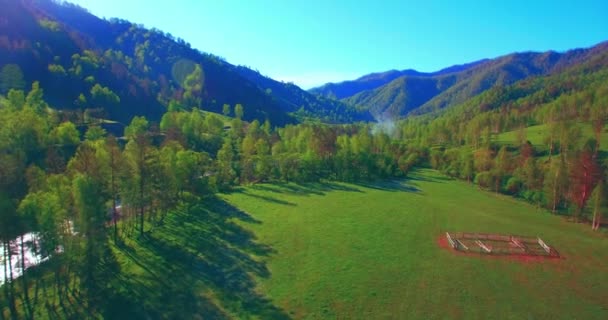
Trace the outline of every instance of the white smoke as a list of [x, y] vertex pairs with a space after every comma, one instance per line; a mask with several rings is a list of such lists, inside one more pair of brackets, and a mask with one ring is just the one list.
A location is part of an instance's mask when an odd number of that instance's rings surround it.
[[397, 126], [395, 121], [392, 116], [388, 115], [382, 115], [378, 116], [373, 116], [376, 121], [372, 128], [372, 134], [384, 133], [391, 137], [395, 137], [397, 130]]

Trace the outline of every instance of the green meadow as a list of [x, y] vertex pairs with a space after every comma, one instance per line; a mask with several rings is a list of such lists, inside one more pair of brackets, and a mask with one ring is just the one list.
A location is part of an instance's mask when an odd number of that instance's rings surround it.
[[[536, 125], [525, 128], [526, 138], [534, 147], [540, 150], [547, 150], [548, 147], [544, 140], [546, 135], [547, 126], [543, 124], [541, 125]], [[517, 144], [518, 130], [514, 130], [498, 134], [495, 139], [499, 143], [514, 146]], [[584, 142], [587, 138], [595, 138], [591, 125], [587, 123], [580, 123], [581, 140]], [[608, 131], [604, 130], [601, 135], [600, 141], [603, 142], [600, 146], [601, 151], [608, 151]]]
[[[358, 185], [335, 183], [269, 185], [256, 185], [222, 197], [252, 218], [249, 222], [241, 221], [237, 224], [253, 231], [258, 242], [270, 246], [272, 253], [261, 259], [267, 264], [269, 276], [258, 278], [258, 290], [291, 317], [309, 319], [397, 318], [408, 319], [608, 319], [608, 237], [594, 234], [587, 225], [571, 223], [548, 212], [509, 197], [488, 193], [466, 183], [448, 179], [434, 171], [418, 170], [407, 180]], [[459, 255], [438, 245], [439, 238], [446, 231], [492, 232], [539, 236], [559, 250], [563, 257], [559, 260], [521, 261], [505, 258], [490, 258], [478, 255]]]

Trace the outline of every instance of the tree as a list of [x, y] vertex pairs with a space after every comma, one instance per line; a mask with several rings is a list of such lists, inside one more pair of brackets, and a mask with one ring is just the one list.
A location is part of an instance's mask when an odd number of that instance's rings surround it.
[[3, 265], [4, 279], [7, 279], [7, 283], [3, 285], [5, 297], [8, 302], [10, 311], [13, 318], [17, 319], [17, 311], [15, 301], [14, 285], [12, 278], [13, 271], [12, 268], [12, 252], [10, 249], [10, 243], [18, 234], [18, 230], [16, 210], [13, 200], [6, 196], [5, 192], [0, 192], [0, 240], [2, 241], [3, 253]]
[[547, 203], [553, 214], [555, 214], [560, 203], [562, 202], [568, 188], [568, 177], [566, 163], [562, 154], [560, 156], [552, 159], [546, 172], [544, 182], [544, 191], [547, 201]]
[[492, 185], [494, 181], [493, 173], [490, 171], [484, 171], [476, 174], [475, 179], [475, 183], [481, 187], [487, 189], [491, 188]]
[[488, 171], [492, 169], [494, 165], [493, 152], [490, 148], [483, 148], [475, 151], [474, 154], [474, 164], [476, 172]]
[[498, 192], [500, 188], [502, 180], [510, 171], [511, 162], [510, 155], [508, 151], [506, 146], [502, 146], [497, 155], [495, 159], [494, 175], [495, 179], [495, 192]]
[[270, 147], [265, 139], [258, 139], [255, 145], [256, 152], [255, 171], [255, 175], [257, 179], [261, 181], [266, 180], [270, 177], [271, 167], [270, 151]]
[[111, 90], [107, 87], [104, 87], [97, 83], [92, 88], [90, 92], [94, 103], [97, 103], [103, 106], [106, 105], [115, 105], [120, 103], [120, 98]]
[[597, 157], [597, 152], [599, 152], [601, 138], [601, 134], [603, 130], [608, 113], [606, 110], [607, 106], [600, 103], [596, 103], [591, 110], [591, 120], [596, 142], [595, 151], [595, 157]]
[[607, 189], [605, 183], [605, 179], [600, 179], [595, 188], [592, 195], [593, 199], [593, 211], [592, 226], [592, 230], [598, 231], [601, 225], [602, 211], [606, 209], [607, 201], [608, 200], [607, 193]]
[[76, 145], [80, 143], [80, 134], [76, 127], [73, 123], [68, 121], [69, 122], [64, 122], [52, 130], [51, 135], [53, 139], [54, 143], [61, 145]]
[[232, 185], [237, 177], [236, 171], [234, 167], [235, 160], [235, 156], [233, 148], [233, 143], [230, 138], [226, 138], [221, 148], [217, 154], [217, 163], [218, 169], [217, 176], [218, 176], [217, 180], [220, 188], [225, 189]]
[[7, 98], [9, 102], [9, 105], [12, 110], [22, 110], [25, 104], [25, 95], [24, 91], [20, 90], [11, 89], [8, 93]]
[[575, 222], [578, 222], [579, 215], [580, 215], [596, 184], [599, 180], [600, 176], [600, 168], [594, 156], [594, 151], [589, 148], [584, 148], [576, 158], [572, 162], [570, 168], [570, 190], [569, 195], [572, 202], [576, 205], [577, 209], [574, 215]]
[[231, 106], [228, 104], [224, 104], [222, 110], [223, 115], [228, 116], [230, 116], [231, 110]]
[[200, 108], [202, 99], [202, 95], [204, 83], [205, 80], [203, 71], [200, 65], [196, 64], [192, 73], [187, 76], [183, 82], [183, 86], [185, 91], [183, 96], [183, 100], [185, 105], [190, 108]]
[[467, 149], [463, 149], [461, 153], [460, 162], [461, 160], [461, 177], [465, 179], [470, 183], [475, 174], [474, 160], [473, 157], [472, 153], [468, 150]]
[[96, 146], [90, 141], [86, 141], [79, 145], [74, 156], [69, 160], [68, 167], [71, 172], [85, 174], [90, 178], [94, 178], [100, 185], [104, 180], [103, 165], [97, 155]]
[[24, 89], [25, 85], [24, 76], [22, 71], [19, 65], [13, 64], [8, 64], [3, 66], [0, 72], [0, 94], [4, 94], [13, 89], [20, 90]]
[[551, 105], [547, 111], [547, 115], [545, 118], [545, 122], [547, 126], [547, 130], [545, 132], [544, 142], [549, 146], [549, 159], [551, 159], [554, 152], [555, 143], [555, 139], [559, 136], [558, 128], [559, 128], [558, 122], [559, 106], [557, 105]]
[[85, 96], [81, 92], [78, 97], [74, 102], [75, 106], [79, 107], [80, 108], [85, 108], [87, 104], [87, 100]]
[[530, 157], [526, 161], [521, 169], [521, 174], [523, 175], [522, 179], [526, 188], [531, 191], [538, 191], [542, 189], [543, 176], [541, 169], [538, 164], [537, 159]]
[[112, 199], [112, 219], [114, 230], [114, 241], [117, 242], [118, 238], [118, 227], [117, 225], [119, 217], [117, 207], [117, 202], [119, 194], [119, 178], [122, 178], [120, 174], [123, 164], [123, 159], [116, 138], [111, 135], [106, 140], [105, 146], [109, 159], [108, 163], [109, 171], [109, 192]]
[[95, 125], [89, 127], [85, 134], [85, 139], [91, 141], [95, 141], [99, 140], [104, 139], [107, 133], [107, 131], [99, 126]]
[[78, 215], [77, 226], [82, 235], [81, 241], [85, 243], [82, 247], [80, 276], [81, 289], [87, 298], [89, 310], [93, 311], [97, 304], [101, 302], [104, 297], [103, 291], [107, 287], [104, 270], [108, 265], [107, 261], [109, 253], [109, 249], [107, 245], [107, 237], [105, 225], [106, 211], [102, 187], [99, 182], [85, 174], [78, 174], [74, 177], [73, 185], [74, 208]]
[[242, 119], [244, 115], [244, 110], [242, 105], [240, 104], [236, 104], [235, 109], [234, 107], [235, 118], [242, 120]]
[[150, 163], [152, 152], [151, 144], [147, 134], [148, 123], [146, 119], [142, 117], [134, 117], [130, 125], [125, 130], [125, 135], [129, 140], [125, 148], [125, 160], [128, 167], [129, 175], [129, 179], [125, 188], [133, 205], [139, 209], [139, 228], [140, 236], [144, 235], [144, 214], [146, 206], [148, 206], [150, 199], [148, 178], [152, 172]]
[[147, 131], [149, 127], [149, 124], [145, 117], [141, 116], [135, 116], [132, 120], [129, 126], [125, 127], [124, 134], [127, 139], [133, 140], [139, 136], [143, 136], [147, 134]]
[[39, 82], [35, 81], [32, 85], [31, 91], [27, 94], [25, 101], [25, 106], [33, 111], [37, 114], [42, 115], [46, 113], [48, 106], [43, 98], [43, 91], [40, 87]]

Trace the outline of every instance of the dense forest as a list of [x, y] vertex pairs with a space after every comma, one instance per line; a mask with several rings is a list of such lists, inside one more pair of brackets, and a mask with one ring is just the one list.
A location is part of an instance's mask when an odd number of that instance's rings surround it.
[[[34, 246], [46, 263], [41, 273], [33, 268], [14, 280], [13, 263], [4, 263], [0, 318], [33, 318], [37, 310], [56, 310], [75, 300], [91, 315], [98, 315], [112, 299], [120, 299], [114, 251], [127, 241], [144, 241], [174, 210], [212, 201], [217, 192], [230, 192], [243, 185], [267, 182], [278, 183], [328, 180], [347, 181], [404, 178], [415, 165], [435, 168], [454, 178], [466, 180], [484, 189], [517, 197], [579, 222], [590, 223], [593, 230], [603, 229], [602, 216], [608, 206], [606, 124], [608, 117], [608, 52], [605, 45], [561, 54], [518, 55], [446, 69], [435, 74], [401, 73], [380, 74], [365, 80], [374, 82], [363, 91], [337, 102], [338, 93], [315, 95], [290, 84], [280, 83], [247, 68], [233, 66], [218, 57], [191, 48], [183, 40], [121, 20], [100, 20], [78, 7], [47, 1], [14, 1], [0, 15], [0, 239], [2, 243], [2, 261], [20, 261], [22, 270], [26, 270], [25, 246]], [[402, 114], [412, 106], [430, 106], [420, 115], [384, 122], [371, 122], [370, 109], [353, 107], [365, 99], [376, 101], [371, 94], [402, 97], [386, 103], [393, 105], [371, 113]], [[535, 144], [527, 133], [532, 126], [541, 127], [542, 139]], [[452, 91], [454, 99], [433, 100]], [[515, 61], [529, 67], [513, 67]]]

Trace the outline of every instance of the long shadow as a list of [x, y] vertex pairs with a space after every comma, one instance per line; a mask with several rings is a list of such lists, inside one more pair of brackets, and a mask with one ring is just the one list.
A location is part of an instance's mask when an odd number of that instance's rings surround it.
[[357, 188], [334, 182], [329, 182], [325, 181], [323, 182], [293, 183], [280, 183], [256, 185], [252, 186], [251, 189], [276, 193], [285, 194], [304, 196], [317, 195], [323, 196], [328, 192], [335, 191], [358, 192], [364, 192]]
[[453, 180], [452, 178], [445, 176], [436, 176], [432, 177], [428, 176], [424, 176], [418, 173], [414, 172], [414, 173], [408, 175], [405, 179], [405, 181], [410, 181], [408, 180], [415, 181], [431, 182], [438, 183], [442, 183]]
[[357, 183], [357, 185], [368, 188], [377, 190], [395, 192], [404, 192], [417, 193], [422, 192], [420, 189], [406, 179], [407, 180], [387, 180], [375, 181], [371, 182]]
[[255, 198], [269, 202], [283, 205], [292, 206], [296, 206], [296, 204], [283, 200], [268, 196], [265, 196], [252, 193], [242, 190], [238, 191], [238, 192], [247, 196]]
[[234, 318], [289, 319], [288, 315], [270, 300], [256, 291], [256, 278], [270, 278], [270, 272], [263, 261], [265, 257], [275, 253], [271, 247], [258, 242], [254, 234], [233, 221], [238, 220], [250, 223], [261, 223], [248, 215], [220, 199], [212, 198], [202, 203], [189, 206], [170, 214], [163, 226], [132, 244], [119, 248], [126, 258], [141, 268], [142, 274], [124, 276], [115, 282], [120, 284], [103, 315], [112, 318], [229, 319]]

